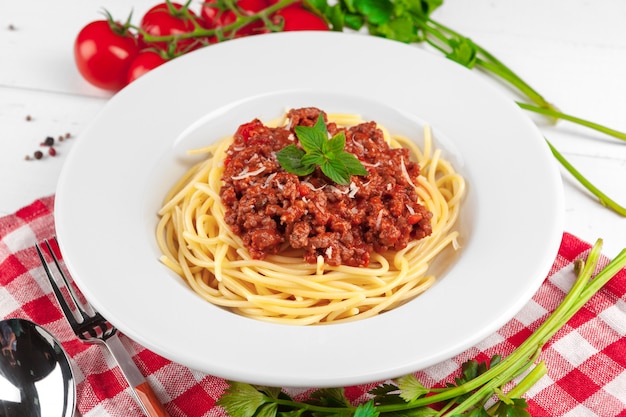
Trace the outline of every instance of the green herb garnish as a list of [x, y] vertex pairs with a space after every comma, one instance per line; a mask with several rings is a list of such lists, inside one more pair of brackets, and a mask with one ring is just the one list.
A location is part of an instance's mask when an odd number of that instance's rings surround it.
[[[406, 43], [426, 43], [449, 59], [470, 69], [475, 68], [480, 70], [512, 87], [524, 96], [526, 102], [516, 101], [517, 105], [527, 111], [543, 115], [552, 121], [565, 120], [597, 131], [626, 142], [626, 132], [622, 132], [585, 119], [562, 112], [509, 67], [486, 49], [471, 39], [433, 19], [431, 13], [444, 4], [444, 0], [338, 0], [334, 1], [322, 0], [307, 0], [307, 4], [318, 14], [326, 18], [331, 29], [335, 31], [343, 31], [347, 29], [357, 31], [366, 31], [371, 35], [382, 37]], [[626, 206], [621, 205], [601, 191], [559, 153], [548, 140], [548, 144], [557, 160], [574, 178], [592, 194], [597, 197], [601, 204], [621, 215], [626, 217]]]
[[[463, 364], [460, 375], [452, 382], [441, 388], [427, 388], [412, 374], [378, 386], [369, 391], [370, 400], [354, 405], [347, 399], [344, 388], [325, 388], [314, 391], [308, 400], [298, 401], [280, 389], [229, 381], [229, 386], [217, 402], [231, 417], [384, 417], [487, 417], [491, 416], [508, 417], [529, 417], [526, 401], [521, 396], [547, 372], [547, 366], [540, 358], [542, 347], [613, 277], [626, 266], [626, 248], [600, 271], [596, 273], [600, 258], [602, 239], [598, 240], [589, 252], [585, 261], [579, 259], [574, 266], [578, 276], [569, 292], [558, 306], [532, 334], [505, 358], [496, 355], [482, 364], [472, 359]], [[513, 380], [515, 385], [505, 392]]]
[[309, 175], [319, 166], [322, 172], [335, 183], [342, 185], [348, 185], [352, 175], [368, 175], [367, 170], [354, 155], [344, 150], [346, 141], [345, 135], [343, 131], [330, 138], [321, 113], [314, 127], [304, 126], [296, 126], [294, 130], [303, 149], [298, 148], [295, 144], [288, 145], [276, 153], [277, 158], [281, 166], [288, 172], [301, 176]]
[[[545, 116], [552, 121], [564, 120], [589, 128], [618, 139], [626, 141], [626, 133], [561, 111], [494, 55], [471, 39], [436, 21], [431, 16], [432, 12], [443, 5], [444, 0], [306, 0], [306, 8], [324, 20], [332, 31], [367, 31], [370, 35], [388, 38], [405, 43], [426, 43], [451, 60], [468, 68], [477, 68], [514, 88], [526, 98], [525, 102], [515, 101], [522, 109]], [[127, 28], [134, 30], [148, 43], [163, 42], [175, 47], [181, 40], [194, 39], [201, 45], [210, 44], [205, 39], [214, 39], [220, 42], [235, 38], [241, 34], [240, 29], [248, 27], [253, 23], [260, 23], [264, 30], [254, 29], [260, 31], [278, 32], [284, 30], [284, 22], [277, 22], [272, 17], [277, 12], [301, 0], [276, 0], [271, 6], [255, 12], [244, 10], [233, 0], [214, 0], [211, 5], [223, 13], [232, 11], [236, 19], [231, 23], [208, 29], [199, 23], [186, 5], [180, 12], [194, 22], [194, 29], [183, 33], [155, 36], [137, 26], [126, 24]], [[548, 142], [558, 162], [603, 205], [621, 215], [626, 217], [626, 207], [607, 196], [587, 179]], [[305, 169], [296, 162], [297, 169]], [[294, 153], [289, 159], [298, 158]]]

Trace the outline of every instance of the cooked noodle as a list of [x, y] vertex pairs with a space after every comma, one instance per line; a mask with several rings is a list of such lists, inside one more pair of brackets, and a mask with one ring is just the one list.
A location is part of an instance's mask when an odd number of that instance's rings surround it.
[[[381, 127], [391, 147], [405, 147], [410, 149], [421, 170], [416, 186], [420, 202], [432, 213], [432, 234], [420, 240], [411, 241], [406, 248], [396, 252], [372, 253], [368, 267], [328, 266], [320, 256], [318, 264], [304, 263], [301, 251], [288, 248], [276, 255], [269, 255], [263, 260], [253, 259], [244, 247], [242, 240], [230, 230], [224, 219], [225, 209], [220, 200], [221, 179], [224, 169], [223, 159], [233, 137], [226, 138], [210, 146], [193, 152], [207, 155], [205, 159], [191, 168], [174, 186], [165, 197], [156, 233], [158, 245], [163, 253], [161, 261], [184, 279], [195, 292], [211, 303], [228, 308], [241, 315], [270, 322], [301, 325], [344, 322], [374, 316], [404, 303], [430, 288], [437, 278], [428, 272], [431, 261], [448, 246], [457, 247], [458, 232], [452, 229], [458, 217], [465, 186], [464, 180], [433, 146], [430, 128], [424, 128], [425, 141], [422, 149], [405, 137], [393, 136]], [[329, 120], [343, 126], [358, 124], [363, 121], [354, 115], [329, 115]]]

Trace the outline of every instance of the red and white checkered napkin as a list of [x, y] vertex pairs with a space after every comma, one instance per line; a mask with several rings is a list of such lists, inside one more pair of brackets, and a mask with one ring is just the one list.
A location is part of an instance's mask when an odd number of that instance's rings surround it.
[[[99, 346], [83, 344], [75, 338], [57, 305], [33, 247], [35, 243], [54, 235], [53, 214], [53, 196], [39, 200], [11, 215], [0, 218], [0, 318], [20, 317], [29, 319], [45, 327], [57, 337], [72, 358], [77, 382], [78, 410], [86, 417], [122, 416], [129, 417], [142, 415], [119, 370]], [[551, 341], [542, 354], [550, 372], [526, 395], [532, 416], [596, 416], [603, 417], [626, 416], [626, 270], [623, 270], [574, 317]], [[419, 372], [417, 376], [426, 385], [440, 384], [458, 375], [460, 364], [469, 359], [484, 360], [497, 353], [505, 356], [528, 336], [559, 303], [574, 280], [573, 259], [586, 256], [590, 245], [566, 233], [551, 272], [539, 290], [519, 314], [496, 333], [459, 356]], [[219, 416], [226, 415], [215, 403], [227, 385], [223, 379], [191, 370], [162, 358], [123, 336], [122, 338], [137, 364], [173, 417]], [[365, 392], [377, 383], [346, 388], [349, 399], [356, 401], [365, 399]], [[297, 395], [306, 395], [307, 391], [300, 390]]]

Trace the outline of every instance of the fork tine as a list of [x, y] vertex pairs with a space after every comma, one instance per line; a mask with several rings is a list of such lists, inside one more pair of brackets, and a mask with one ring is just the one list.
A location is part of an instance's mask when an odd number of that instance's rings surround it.
[[[55, 276], [45, 258], [40, 245], [36, 244], [36, 249], [54, 293], [57, 300], [69, 322], [72, 327], [76, 326], [79, 323], [71, 306], [70, 303], [61, 291], [59, 285], [56, 281]], [[69, 293], [69, 297], [76, 308], [81, 319], [82, 323], [87, 317], [86, 313], [78, 301], [72, 289], [68, 279], [61, 267], [58, 260], [53, 251], [52, 248], [46, 239], [44, 243], [48, 252], [54, 263], [56, 268], [64, 283]]]
[[[77, 322], [76, 316], [70, 307], [69, 302], [62, 292], [48, 263], [45, 259], [42, 248], [38, 243], [35, 247], [54, 293], [70, 326], [76, 335], [82, 342], [104, 344], [120, 367], [124, 376], [131, 386], [135, 398], [146, 415], [153, 417], [169, 417], [169, 415], [158, 400], [156, 395], [137, 367], [117, 336], [117, 329], [90, 306], [89, 302], [81, 303], [70, 283], [69, 275], [65, 274], [58, 259], [51, 248], [50, 244], [46, 239], [45, 246], [65, 284], [70, 298], [76, 307], [82, 318], [81, 322]], [[85, 306], [93, 312], [92, 316], [84, 310]]]
[[[60, 264], [58, 259], [55, 255], [53, 250], [48, 240], [45, 241], [46, 246], [65, 285], [74, 304], [80, 312], [82, 317], [85, 318], [96, 313], [97, 313], [86, 300], [83, 302], [76, 292], [68, 276], [64, 271]], [[58, 247], [58, 244], [56, 238], [52, 238], [52, 239]]]

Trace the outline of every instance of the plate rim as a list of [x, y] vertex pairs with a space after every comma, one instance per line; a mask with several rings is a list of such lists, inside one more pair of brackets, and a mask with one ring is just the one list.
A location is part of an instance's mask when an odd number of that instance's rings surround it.
[[[68, 187], [72, 187], [76, 173], [71, 171], [82, 164], [79, 160], [89, 149], [85, 137], [98, 135], [94, 133], [116, 110], [115, 106], [138, 99], [138, 93], [154, 86], [174, 73], [177, 68], [183, 69], [204, 59], [223, 57], [228, 53], [244, 52], [262, 46], [270, 49], [296, 42], [311, 46], [320, 42], [328, 48], [338, 42], [341, 46], [350, 45], [360, 50], [364, 48], [385, 47], [414, 57], [435, 62], [455, 74], [462, 74], [464, 70], [455, 64], [408, 45], [369, 36], [314, 32], [272, 34], [239, 39], [212, 46], [177, 59], [144, 76], [112, 98], [90, 126], [80, 135], [61, 172], [55, 205], [55, 217], [58, 221], [57, 232], [67, 267], [86, 296], [106, 317], [112, 306], [105, 306], [99, 296], [92, 291], [93, 284], [85, 277], [84, 250], [79, 250], [76, 242], [72, 242], [68, 220], [76, 213]], [[554, 165], [545, 168], [550, 177], [544, 184], [555, 189], [549, 215], [555, 223], [546, 240], [545, 247], [550, 254], [544, 257], [534, 269], [537, 276], [510, 308], [497, 319], [493, 319], [486, 327], [473, 338], [460, 341], [455, 345], [450, 345], [423, 361], [415, 360], [386, 369], [372, 368], [351, 370], [349, 374], [343, 374], [336, 369], [328, 370], [327, 374], [292, 375], [285, 369], [272, 375], [262, 373], [269, 369], [261, 368], [248, 372], [244, 369], [237, 370], [232, 368], [233, 364], [223, 365], [213, 362], [209, 364], [197, 358], [189, 357], [183, 353], [169, 351], [169, 347], [150, 337], [146, 332], [134, 328], [114, 313], [108, 317], [120, 330], [145, 347], [174, 361], [198, 370], [226, 378], [261, 384], [287, 386], [341, 386], [370, 382], [393, 377], [419, 370], [455, 355], [478, 342], [512, 318], [532, 296], [547, 274], [557, 253], [561, 238], [563, 217], [562, 212], [563, 200], [559, 174]], [[484, 88], [487, 99], [497, 101], [503, 105], [508, 100], [503, 94], [474, 75], [463, 75]], [[536, 142], [542, 140], [538, 129], [512, 102], [505, 106], [506, 112], [519, 114], [519, 124], [534, 132]], [[289, 333], [305, 339], [324, 338], [328, 332], [320, 327], [316, 330], [290, 329]], [[381, 317], [355, 323], [350, 326], [358, 331], [366, 331], [368, 323], [381, 322]], [[268, 325], [257, 323], [255, 327], [266, 330]], [[388, 324], [386, 318], [397, 314], [385, 313], [384, 325]], [[215, 317], [224, 318], [219, 312]], [[548, 154], [546, 145], [544, 156]], [[298, 364], [288, 363], [292, 367]], [[151, 326], [149, 331], [156, 331]], [[475, 185], [469, 184], [475, 190]]]

